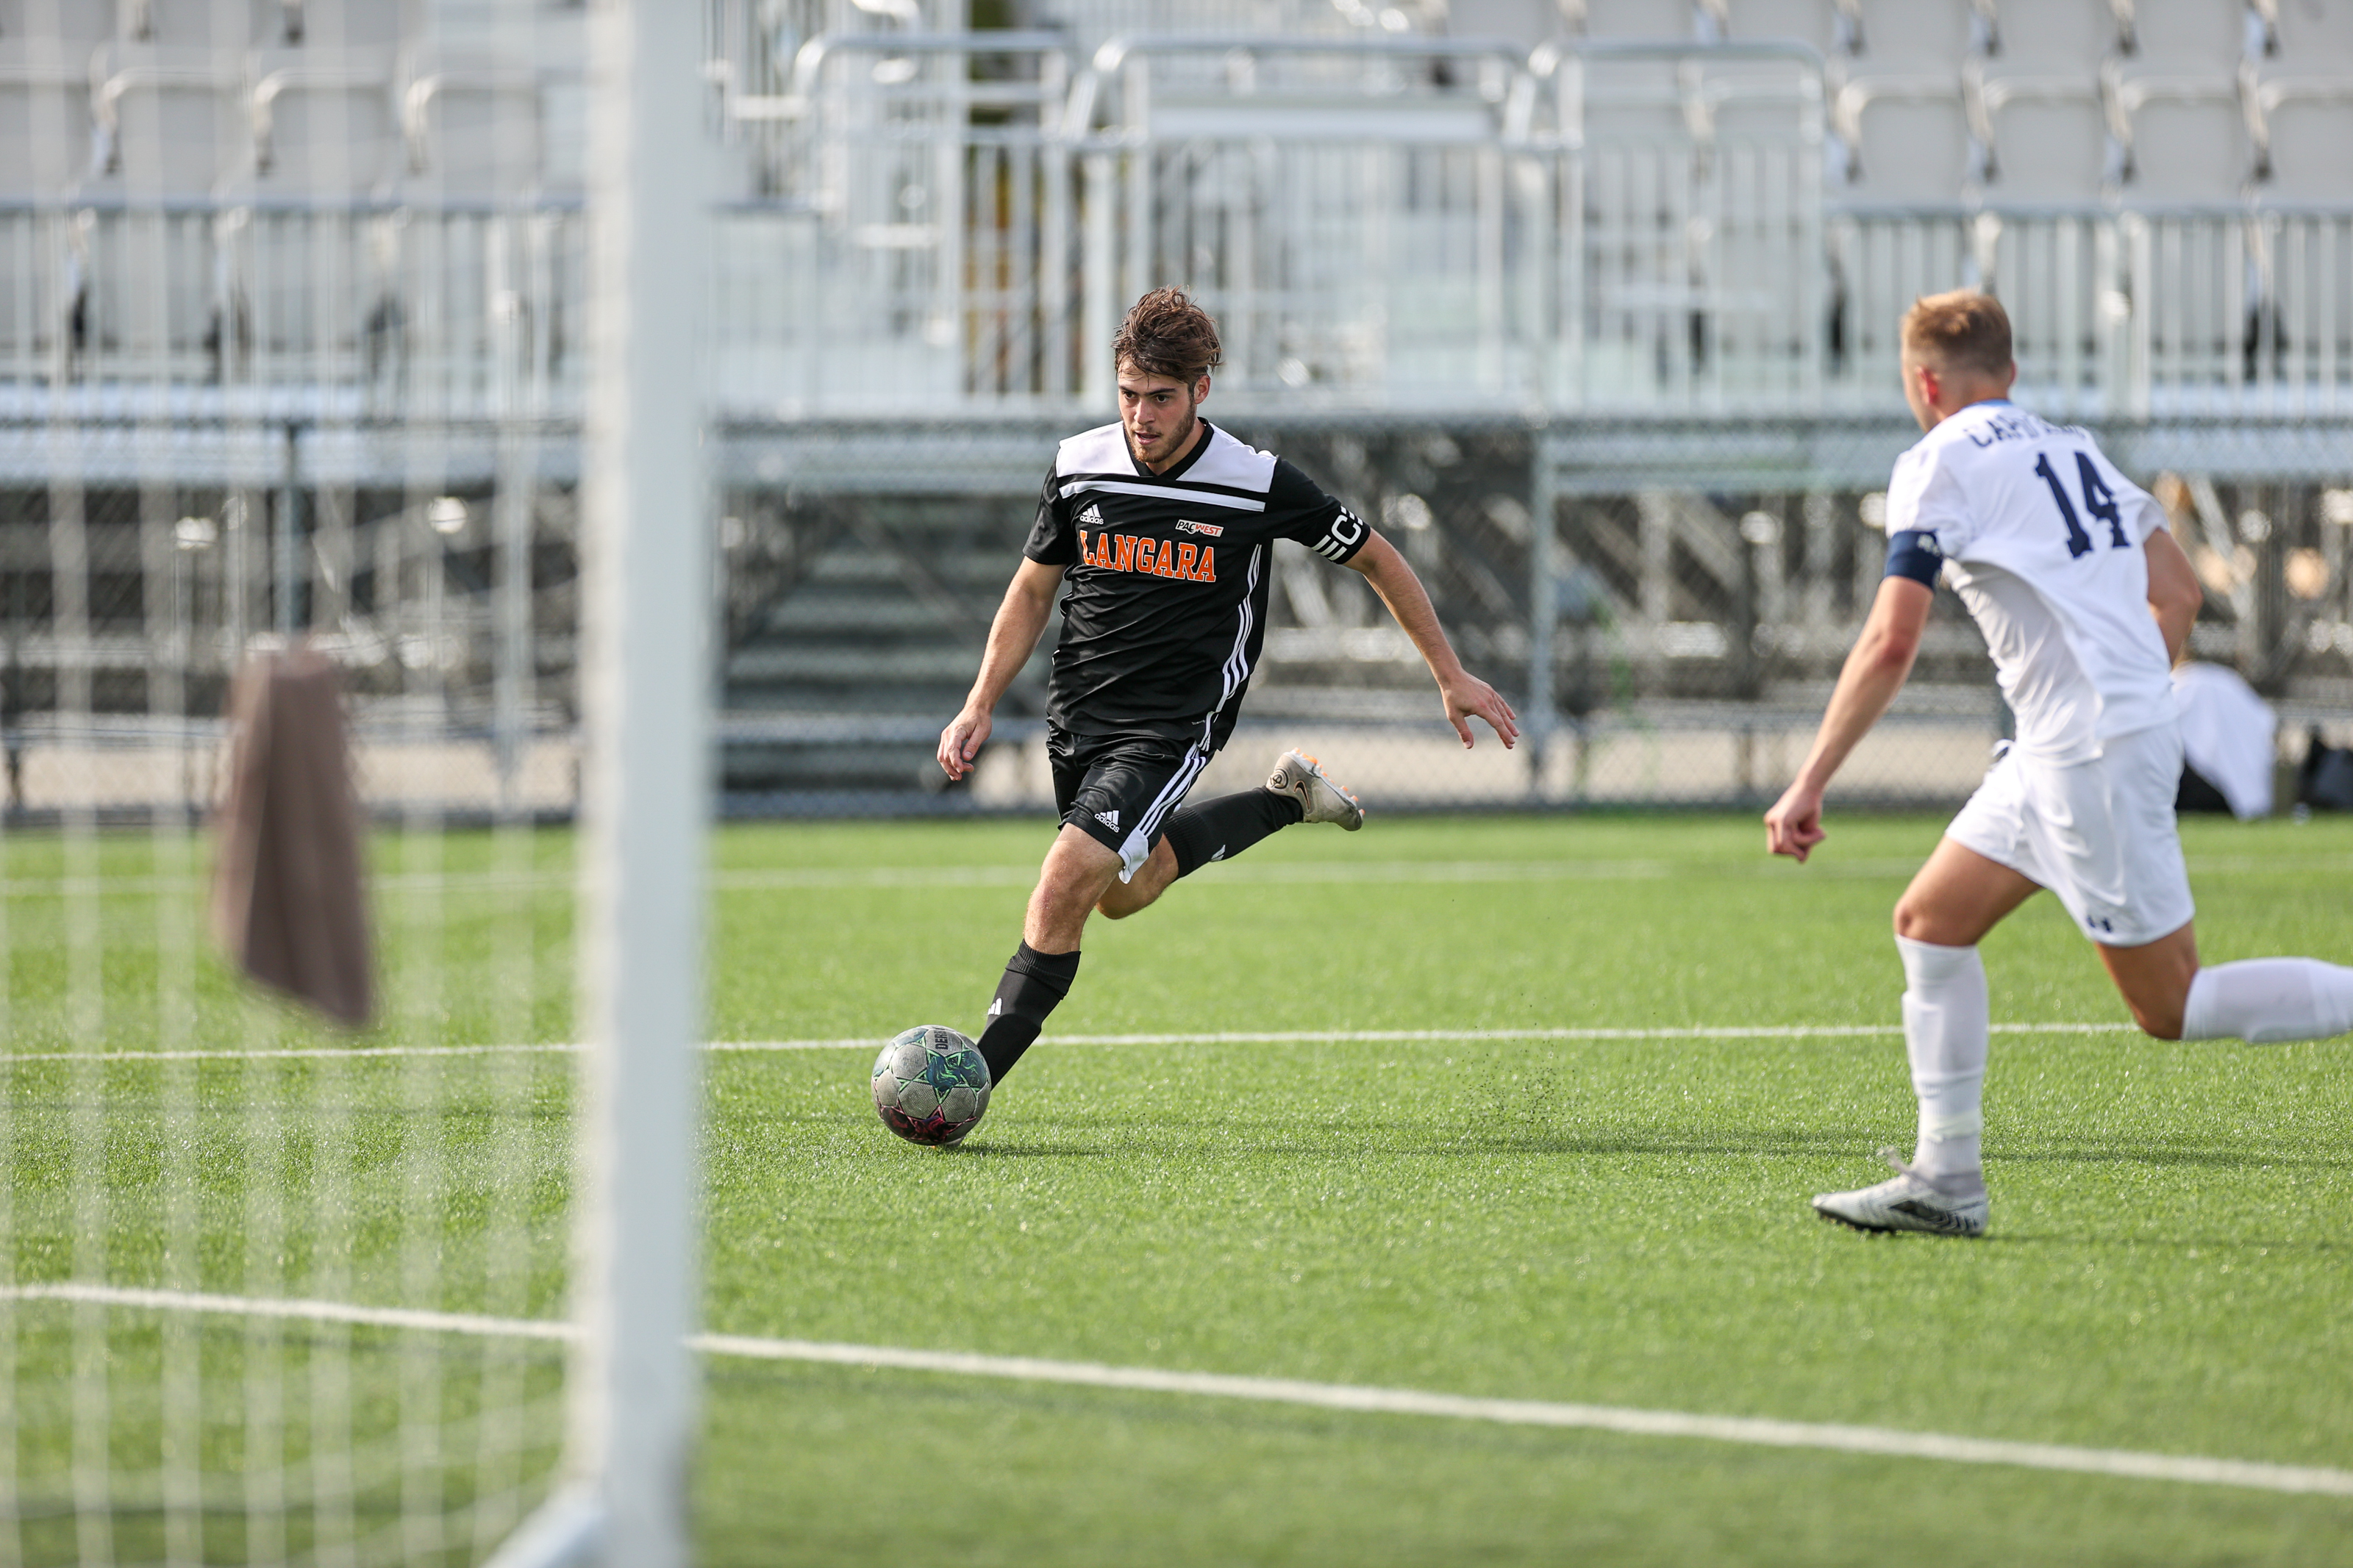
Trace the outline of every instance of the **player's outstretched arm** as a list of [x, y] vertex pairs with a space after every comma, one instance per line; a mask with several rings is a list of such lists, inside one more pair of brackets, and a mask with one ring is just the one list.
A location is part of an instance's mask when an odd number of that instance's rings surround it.
[[1376, 531], [1346, 564], [1365, 575], [1426, 661], [1439, 687], [1448, 717], [1468, 750], [1474, 742], [1467, 719], [1475, 714], [1490, 725], [1509, 750], [1519, 737], [1515, 713], [1498, 691], [1463, 668], [1445, 635], [1425, 589], [1403, 556]]
[[2168, 531], [2159, 528], [2149, 534], [2145, 542], [2148, 578], [2147, 601], [2159, 628], [2171, 663], [2179, 664], [2186, 655], [2189, 635], [2203, 602], [2204, 591], [2191, 564]]
[[993, 620], [980, 670], [962, 710], [941, 734], [936, 758], [950, 780], [961, 780], [971, 768], [993, 727], [993, 709], [1033, 652], [1042, 633], [1066, 568], [1023, 559]]
[[1803, 860], [1826, 836], [1820, 824], [1823, 790], [1853, 749], [1884, 712], [1909, 676], [1933, 601], [1933, 589], [1906, 576], [1889, 576], [1883, 581], [1862, 634], [1849, 655], [1811, 749], [1795, 780], [1766, 817], [1769, 852]]

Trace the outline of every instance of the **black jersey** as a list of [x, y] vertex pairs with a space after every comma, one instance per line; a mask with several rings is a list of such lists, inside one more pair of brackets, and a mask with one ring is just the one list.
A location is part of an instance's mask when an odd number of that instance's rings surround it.
[[1288, 463], [1203, 423], [1203, 435], [1185, 460], [1157, 476], [1134, 458], [1122, 425], [1113, 423], [1061, 442], [1024, 553], [1032, 561], [1068, 568], [1062, 632], [1053, 657], [1048, 718], [1056, 728], [1076, 734], [1142, 733], [1219, 748], [1229, 735], [1263, 641], [1274, 541], [1294, 539], [1335, 563], [1348, 561], [1371, 536], [1366, 525]]

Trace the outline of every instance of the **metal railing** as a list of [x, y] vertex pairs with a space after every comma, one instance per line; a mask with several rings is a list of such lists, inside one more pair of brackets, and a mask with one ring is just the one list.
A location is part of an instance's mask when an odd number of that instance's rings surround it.
[[[1824, 180], [1820, 63], [1795, 46], [1549, 46], [1524, 62], [1500, 43], [1424, 37], [1156, 37], [1111, 41], [1077, 68], [1054, 34], [822, 36], [802, 45], [781, 93], [721, 89], [716, 100], [767, 193], [727, 206], [713, 239], [712, 394], [724, 413], [761, 418], [1060, 416], [1108, 405], [1107, 342], [1128, 299], [1163, 282], [1188, 285], [1224, 325], [1226, 406], [1430, 414], [1834, 415], [1885, 405], [1899, 312], [1919, 292], [1978, 282], [2011, 301], [2027, 393], [2055, 411], [2097, 418], [2340, 416], [2353, 405], [2353, 211], [2272, 207], [1845, 209]], [[231, 408], [259, 395], [338, 416], [572, 416], [583, 270], [576, 206], [534, 195], [470, 205], [421, 193], [357, 201], [130, 198], [119, 192], [0, 205], [0, 388], [16, 396], [142, 386]]]

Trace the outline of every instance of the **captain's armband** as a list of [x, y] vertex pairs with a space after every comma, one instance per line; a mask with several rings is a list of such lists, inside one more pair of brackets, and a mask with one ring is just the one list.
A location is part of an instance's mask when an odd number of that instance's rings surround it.
[[1921, 530], [1903, 530], [1890, 536], [1884, 575], [1888, 577], [1905, 577], [1934, 590], [1946, 559], [1931, 531]]

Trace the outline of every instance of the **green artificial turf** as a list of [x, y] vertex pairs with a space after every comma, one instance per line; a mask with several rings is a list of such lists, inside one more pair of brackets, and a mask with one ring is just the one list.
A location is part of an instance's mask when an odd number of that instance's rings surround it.
[[[1095, 923], [1075, 992], [963, 1149], [922, 1151], [888, 1137], [867, 1104], [865, 1049], [727, 1052], [709, 1058], [705, 1322], [722, 1331], [1896, 1428], [2353, 1468], [2353, 1041], [2260, 1047], [2066, 1032], [1997, 1036], [1986, 1096], [1993, 1231], [1980, 1243], [1858, 1237], [1812, 1218], [1810, 1193], [1875, 1180], [1874, 1146], [1909, 1142], [1913, 1105], [1896, 1037], [1057, 1044], [1054, 1035], [1894, 1025], [1901, 985], [1887, 912], [1938, 820], [1841, 817], [1810, 867], [1767, 861], [1750, 818], [1377, 819], [1360, 836], [1298, 829], [1193, 879], [1132, 921]], [[702, 1562], [716, 1563], [2353, 1563], [2353, 1500], [892, 1372], [711, 1359], [696, 1509]], [[210, 1127], [217, 1157], [193, 1163], [207, 1257], [178, 1277], [207, 1288], [540, 1314], [554, 1311], [564, 1243], [564, 1058], [192, 1068], [175, 1101], [152, 1065], [19, 1064], [11, 1075], [16, 1277], [64, 1279], [93, 1255], [122, 1283], [165, 1282], [170, 1125]], [[870, 1039], [920, 1021], [978, 1027], [1050, 829], [1019, 824], [740, 826], [715, 835], [711, 1033], [720, 1040]], [[438, 894], [448, 924], [386, 924], [397, 997], [431, 977], [437, 1000], [396, 1012], [384, 1038], [563, 1039], [567, 932], [561, 835], [526, 847], [539, 883]], [[2296, 951], [2353, 962], [2353, 822], [2186, 825], [2208, 960]], [[2084, 942], [2042, 898], [1985, 944], [1998, 1023], [2123, 1022], [2125, 1014]], [[72, 1363], [69, 1308], [16, 1309], [21, 1473], [58, 1478], [70, 1424], [54, 1412]], [[445, 1352], [427, 1378], [396, 1336], [361, 1331], [355, 1402], [438, 1399], [467, 1430], [490, 1383], [480, 1346]], [[71, 1039], [61, 943], [66, 910], [12, 900], [12, 1005]], [[415, 1203], [375, 1188], [428, 1146], [452, 1185], [434, 1205], [437, 1300], [416, 1300]], [[69, 1189], [95, 1090], [105, 1102], [110, 1247], [79, 1238]], [[311, 1037], [208, 973], [195, 1034], [264, 1019], [273, 1040]], [[256, 1268], [248, 1168], [291, 1191], [284, 1247]], [[122, 1329], [117, 1388], [153, 1390], [166, 1331]], [[497, 943], [536, 966], [529, 1005], [493, 993]], [[153, 944], [151, 908], [119, 916], [125, 976]], [[495, 863], [489, 841], [454, 837], [438, 852], [459, 872]], [[108, 1012], [118, 1049], [155, 1036], [134, 1003]], [[233, 1321], [193, 1334], [227, 1368], [246, 1331]], [[54, 1518], [26, 1538], [65, 1562], [73, 1538]], [[280, 1126], [271, 1163], [246, 1165], [254, 1127]], [[542, 1389], [544, 1349], [494, 1387]], [[211, 1441], [232, 1464], [235, 1409]], [[342, 1205], [315, 1220], [322, 1171]]]

